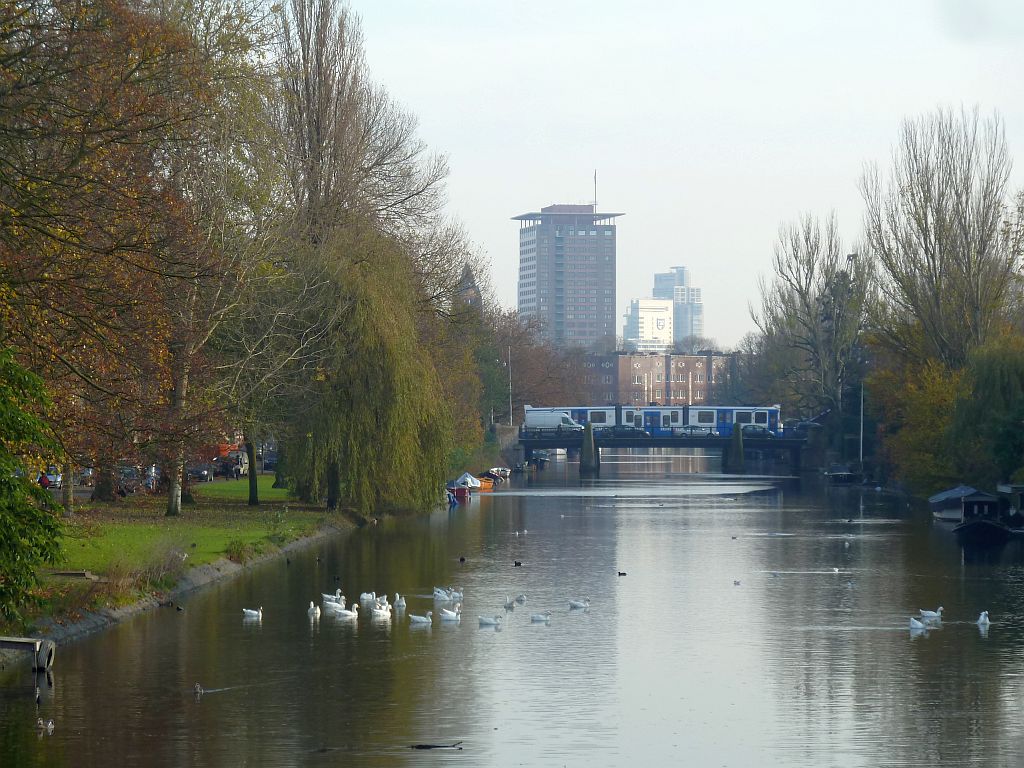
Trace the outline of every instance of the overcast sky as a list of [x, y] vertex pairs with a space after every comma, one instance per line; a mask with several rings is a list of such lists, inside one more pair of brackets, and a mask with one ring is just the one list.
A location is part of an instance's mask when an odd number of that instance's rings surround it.
[[999, 112], [1006, 124], [1010, 150], [1019, 158], [1014, 184], [1024, 177], [1024, 109], [1019, 82], [1024, 71], [1024, 4], [1003, 0], [867, 0], [857, 3], [738, 0], [729, 3], [578, 0], [529, 0], [504, 4], [485, 0], [351, 0], [363, 19], [370, 69], [395, 99], [420, 118], [420, 137], [450, 161], [450, 209], [489, 258], [498, 300], [515, 308], [519, 225], [509, 217], [553, 203], [591, 203], [597, 169], [599, 208], [627, 214], [618, 220], [618, 327], [630, 299], [650, 295], [654, 273], [678, 264], [690, 267], [694, 285], [703, 288], [706, 334], [731, 347], [752, 327], [747, 302], [758, 300], [757, 277], [766, 273], [779, 226], [804, 214], [837, 211], [848, 244], [860, 234], [862, 205], [857, 183], [865, 161], [887, 166], [901, 120], [941, 106], [978, 106], [983, 113]]

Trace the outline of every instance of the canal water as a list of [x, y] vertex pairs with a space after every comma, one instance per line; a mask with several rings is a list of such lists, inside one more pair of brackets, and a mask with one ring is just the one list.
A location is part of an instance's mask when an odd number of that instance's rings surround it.
[[[715, 458], [622, 453], [606, 456], [600, 480], [579, 481], [577, 467], [560, 461], [457, 508], [419, 519], [381, 522], [192, 596], [183, 613], [161, 608], [59, 651], [53, 677], [36, 705], [27, 671], [0, 689], [0, 766], [437, 766], [625, 766], [850, 766], [1019, 765], [1024, 763], [1024, 554], [1015, 543], [1001, 552], [969, 557], [922, 510], [874, 489], [824, 487], [820, 482], [765, 475], [722, 476]], [[462, 622], [412, 627], [407, 619], [342, 621], [326, 615], [311, 624], [306, 607], [339, 584], [351, 602], [363, 591], [407, 594], [409, 614], [439, 609], [430, 596], [435, 584], [464, 588]], [[909, 618], [943, 605], [942, 626], [913, 636]], [[411, 750], [411, 744], [457, 744], [462, 750]], [[36, 717], [55, 721], [53, 735], [36, 733]], [[263, 620], [244, 621], [241, 609], [263, 606]], [[479, 626], [478, 616], [502, 616], [500, 629]], [[973, 623], [982, 609], [992, 614], [987, 633]], [[527, 602], [506, 613], [505, 598], [521, 594]], [[551, 611], [550, 623], [533, 623], [530, 614]], [[585, 598], [590, 608], [571, 611], [569, 600]]]

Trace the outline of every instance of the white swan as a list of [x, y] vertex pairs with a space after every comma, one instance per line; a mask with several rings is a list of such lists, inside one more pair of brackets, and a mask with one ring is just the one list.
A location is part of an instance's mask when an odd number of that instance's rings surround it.
[[548, 612], [533, 614], [531, 616], [531, 622], [536, 623], [545, 623], [550, 621], [551, 613], [549, 610]]
[[515, 597], [515, 601], [520, 604], [524, 604], [526, 602], [527, 596], [524, 594], [519, 594], [519, 595]]
[[322, 593], [322, 599], [325, 604], [330, 603], [344, 603], [345, 599], [340, 588], [339, 587], [334, 595]]
[[377, 596], [375, 592], [365, 592], [360, 594], [359, 602], [374, 602]]
[[406, 598], [402, 596], [396, 592], [394, 599], [393, 604], [396, 609], [404, 610], [406, 607]]
[[318, 605], [317, 607], [314, 602], [310, 600], [309, 607], [307, 613], [310, 619], [318, 619], [322, 613]]
[[439, 587], [434, 587], [433, 592], [433, 599], [440, 601], [448, 601], [453, 600], [451, 596], [450, 591]]
[[440, 619], [443, 621], [460, 621], [461, 617], [461, 603], [456, 603], [453, 611], [442, 607], [439, 612]]
[[377, 604], [382, 607], [389, 607], [389, 602], [386, 594], [383, 594], [376, 599]]
[[571, 610], [580, 609], [584, 609], [589, 608], [590, 604], [589, 598], [585, 598], [581, 600], [569, 600], [569, 606]]
[[375, 605], [372, 609], [372, 616], [376, 619], [390, 619], [392, 614], [390, 606], [383, 606]]
[[988, 611], [982, 611], [976, 623], [978, 626], [985, 627], [989, 626], [990, 623]]
[[451, 587], [448, 591], [449, 598], [454, 601], [461, 601], [464, 597], [464, 593], [462, 588], [457, 588]]
[[256, 610], [244, 608], [242, 610], [244, 618], [253, 619], [262, 619], [263, 611], [262, 606]]
[[943, 607], [939, 606], [936, 611], [932, 611], [923, 609], [918, 610], [922, 619], [927, 622], [940, 622], [942, 617]]
[[432, 622], [432, 611], [427, 611], [425, 615], [426, 616], [422, 616], [413, 614], [409, 614], [410, 624], [428, 624]]
[[516, 603], [514, 599], [510, 596], [506, 596], [506, 600], [504, 604], [504, 609], [507, 611], [511, 611], [515, 609]]
[[909, 624], [911, 631], [916, 631], [923, 630], [927, 629], [927, 625], [924, 623], [913, 617], [910, 617]]
[[359, 604], [355, 602], [353, 602], [350, 610], [346, 610], [343, 605], [335, 611], [335, 615], [343, 619], [353, 619], [358, 616]]
[[493, 617], [484, 617], [482, 616], [478, 617], [480, 626], [499, 626], [501, 623], [501, 617], [497, 615]]

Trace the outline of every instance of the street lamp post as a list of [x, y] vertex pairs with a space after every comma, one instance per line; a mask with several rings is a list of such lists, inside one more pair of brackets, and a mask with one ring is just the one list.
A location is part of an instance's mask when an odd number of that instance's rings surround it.
[[862, 375], [860, 398], [860, 414], [859, 455], [859, 462], [860, 470], [863, 471], [864, 430], [864, 390], [863, 373]]
[[511, 347], [510, 345], [508, 348], [508, 361], [509, 383], [509, 427], [513, 426], [513, 410], [512, 387], [512, 370]]

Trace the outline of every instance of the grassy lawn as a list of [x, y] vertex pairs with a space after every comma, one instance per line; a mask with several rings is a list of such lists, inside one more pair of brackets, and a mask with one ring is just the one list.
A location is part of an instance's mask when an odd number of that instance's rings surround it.
[[163, 497], [140, 494], [113, 504], [87, 504], [78, 509], [74, 518], [67, 526], [64, 544], [66, 558], [63, 568], [70, 570], [89, 570], [99, 575], [106, 575], [112, 571], [140, 571], [164, 564], [170, 557], [183, 555], [187, 566], [202, 565], [233, 554], [231, 544], [251, 547], [254, 554], [314, 532], [327, 518], [323, 510], [296, 502], [285, 503], [285, 491], [270, 488], [274, 477], [265, 475], [259, 477], [261, 506], [248, 507], [248, 483], [247, 479], [218, 481], [193, 487], [196, 504], [184, 506], [180, 517], [164, 516], [165, 501]]
[[[209, 483], [197, 483], [192, 485], [192, 491], [197, 500], [206, 501], [224, 501], [247, 502], [249, 490], [249, 478], [242, 478], [238, 480], [228, 479], [217, 479]], [[258, 479], [258, 492], [261, 503], [272, 502], [284, 502], [288, 500], [288, 490], [283, 488], [276, 489], [272, 487], [274, 480], [274, 474], [259, 474]]]
[[327, 523], [342, 528], [350, 525], [343, 517], [326, 513], [323, 509], [294, 501], [284, 502], [283, 492], [271, 489], [273, 476], [260, 476], [261, 507], [248, 507], [247, 481], [220, 481], [204, 485], [194, 504], [185, 506], [181, 515], [170, 519], [164, 515], [166, 499], [139, 493], [113, 504], [85, 504], [78, 507], [73, 518], [65, 521], [64, 558], [58, 570], [78, 571], [87, 570], [102, 578], [98, 583], [43, 573], [43, 585], [37, 593], [43, 604], [25, 611], [23, 621], [9, 627], [0, 622], [0, 634], [25, 633], [43, 616], [74, 620], [82, 610], [131, 603], [146, 594], [172, 589], [186, 569], [227, 557], [240, 563], [315, 532]]
[[314, 532], [325, 519], [324, 512], [298, 508], [284, 509], [280, 503], [257, 508], [207, 504], [188, 507], [179, 518], [167, 518], [162, 515], [162, 505], [138, 505], [132, 508], [124, 509], [84, 510], [75, 522], [68, 526], [64, 546], [66, 558], [63, 568], [70, 570], [89, 570], [99, 575], [108, 575], [113, 572], [132, 572], [163, 565], [173, 556], [188, 555], [184, 560], [186, 566], [202, 565], [232, 554], [228, 545], [239, 544], [252, 548], [250, 554], [258, 554], [271, 545], [278, 545]]

